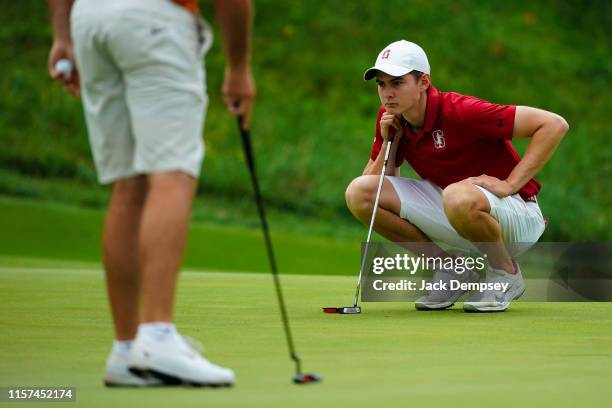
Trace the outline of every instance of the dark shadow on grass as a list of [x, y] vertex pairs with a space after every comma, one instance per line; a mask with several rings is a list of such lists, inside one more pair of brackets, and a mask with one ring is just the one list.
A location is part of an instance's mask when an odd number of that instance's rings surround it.
[[417, 310], [412, 302], [402, 302], [400, 307], [395, 303], [387, 305], [383, 307], [378, 306], [368, 307], [368, 304], [362, 304], [362, 314], [384, 317], [397, 317], [399, 316], [412, 317], [416, 314], [430, 316], [434, 319], [436, 315], [447, 316], [450, 314], [458, 312], [463, 312], [461, 308], [454, 307], [441, 310]]
[[528, 302], [521, 302], [520, 306], [516, 304], [511, 305], [507, 310], [494, 312], [466, 312], [463, 310], [462, 303], [457, 303], [453, 306], [449, 308], [441, 310], [417, 310], [412, 302], [402, 302], [401, 304], [395, 303], [389, 303], [384, 305], [363, 303], [361, 305], [362, 310], [361, 315], [374, 316], [385, 318], [394, 317], [421, 318], [421, 316], [430, 319], [436, 319], [440, 317], [447, 317], [450, 315], [457, 315], [461, 314], [469, 317], [476, 316], [499, 316], [499, 318], [509, 315], [514, 317], [525, 316], [533, 316], [534, 313], [539, 313], [543, 312], [535, 307], [530, 307]]

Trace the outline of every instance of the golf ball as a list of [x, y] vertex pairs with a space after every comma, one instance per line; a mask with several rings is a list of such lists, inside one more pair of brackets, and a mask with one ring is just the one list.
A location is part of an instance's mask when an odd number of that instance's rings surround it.
[[64, 75], [64, 76], [68, 78], [71, 76], [73, 68], [72, 63], [67, 59], [59, 59], [54, 66], [55, 71], [56, 71]]

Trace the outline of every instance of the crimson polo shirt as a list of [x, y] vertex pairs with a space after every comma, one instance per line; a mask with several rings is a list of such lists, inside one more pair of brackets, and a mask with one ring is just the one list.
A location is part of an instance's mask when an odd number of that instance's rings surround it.
[[[427, 92], [426, 114], [422, 130], [415, 134], [410, 126], [405, 127], [396, 156], [396, 166], [400, 166], [405, 159], [419, 176], [432, 182], [442, 188], [466, 178], [484, 174], [505, 180], [519, 161], [520, 157], [511, 142], [514, 125], [516, 107], [495, 104], [473, 97], [450, 92], [440, 92], [431, 85]], [[380, 129], [380, 120], [385, 110], [382, 106], [378, 113], [375, 138], [370, 159], [375, 160], [380, 152], [383, 141]], [[518, 191], [523, 199], [537, 195], [540, 190], [540, 185], [533, 177]]]

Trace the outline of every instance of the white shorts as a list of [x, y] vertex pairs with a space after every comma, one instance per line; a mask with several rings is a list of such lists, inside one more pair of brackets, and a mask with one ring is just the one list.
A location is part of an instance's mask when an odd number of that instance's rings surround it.
[[[449, 222], [443, 209], [442, 192], [441, 188], [427, 180], [410, 179], [390, 176], [385, 178], [391, 183], [399, 197], [401, 204], [400, 217], [408, 221], [417, 227], [430, 238], [433, 242], [467, 250], [476, 250], [472, 243], [459, 235]], [[526, 202], [517, 194], [503, 198], [499, 198], [487, 190], [478, 186], [483, 191], [489, 202], [491, 209], [491, 214], [500, 224], [503, 238], [511, 255], [516, 256], [525, 251], [537, 241], [544, 231], [545, 223], [537, 202]]]
[[169, 171], [182, 171], [195, 177], [199, 175], [204, 154], [203, 123], [208, 100], [205, 90], [205, 75], [202, 57], [210, 46], [212, 35], [206, 24], [198, 17], [169, 0], [77, 0], [71, 13], [71, 28], [76, 60], [80, 76], [82, 97], [92, 152], [100, 183], [108, 183], [135, 175]]

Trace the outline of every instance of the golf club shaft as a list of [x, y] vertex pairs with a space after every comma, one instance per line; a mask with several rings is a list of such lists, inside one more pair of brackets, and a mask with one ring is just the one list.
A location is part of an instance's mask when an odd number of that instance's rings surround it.
[[265, 212], [264, 205], [259, 186], [258, 181], [253, 151], [250, 138], [250, 132], [242, 126], [242, 117], [238, 117], [238, 124], [242, 141], [243, 148], [253, 187], [259, 215], [264, 237], [272, 274], [285, 333], [291, 359], [296, 363], [296, 374], [301, 375], [301, 361], [296, 352], [289, 323], [288, 315], [286, 309], [280, 281], [278, 274], [277, 268]]
[[361, 284], [366, 262], [370, 241], [373, 228], [383, 185], [390, 152], [393, 141], [393, 136], [389, 134], [387, 146], [385, 153], [383, 165], [379, 181], [376, 195], [369, 228], [361, 264], [359, 276], [357, 282], [354, 303], [354, 307], [357, 307]]

